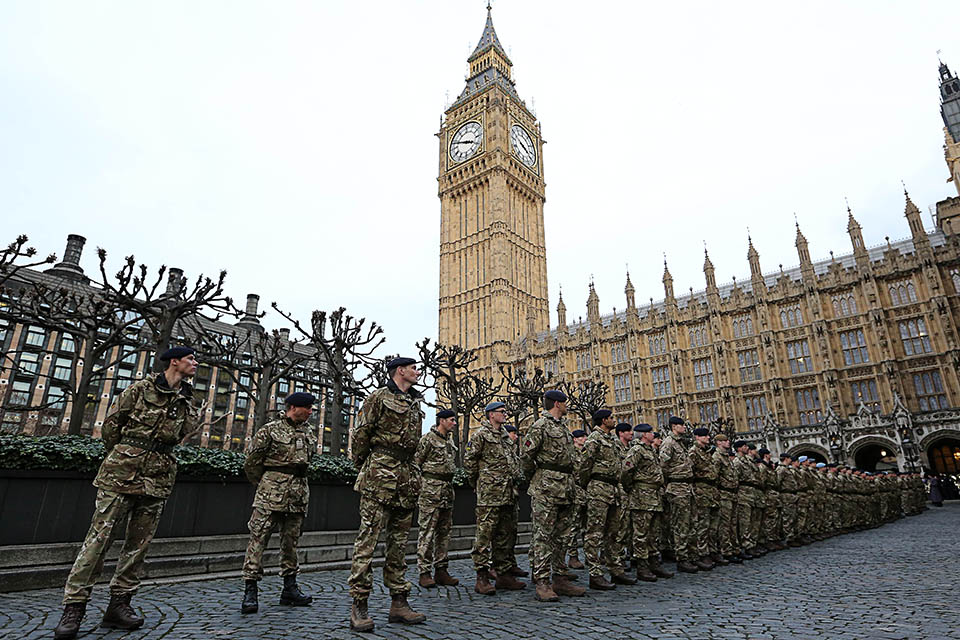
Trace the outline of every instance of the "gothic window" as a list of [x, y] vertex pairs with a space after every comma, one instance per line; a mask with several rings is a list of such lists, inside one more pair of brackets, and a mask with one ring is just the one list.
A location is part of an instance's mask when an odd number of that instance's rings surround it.
[[746, 413], [748, 420], [748, 427], [752, 430], [761, 428], [763, 418], [767, 412], [767, 405], [765, 396], [759, 395], [757, 396], [750, 396], [745, 398], [746, 406]]
[[950, 273], [955, 293], [960, 294], [960, 269], [953, 269]]
[[934, 370], [921, 373], [914, 374], [913, 379], [919, 405], [921, 411], [932, 411], [949, 408], [947, 402], [941, 377], [939, 371]]
[[802, 312], [798, 304], [793, 306], [782, 308], [780, 312], [781, 328], [789, 328], [799, 326], [803, 324]]
[[761, 380], [760, 363], [757, 350], [753, 349], [751, 350], [739, 351], [737, 354], [741, 382], [749, 382]]
[[852, 294], [847, 293], [843, 294], [832, 296], [832, 304], [835, 317], [844, 317], [857, 314], [858, 310], [855, 298]]
[[543, 367], [544, 372], [548, 374], [557, 375], [557, 362], [556, 358], [548, 358], [544, 360]]
[[735, 338], [741, 338], [753, 335], [753, 327], [752, 318], [748, 315], [733, 318], [733, 333]]
[[669, 395], [671, 391], [670, 374], [668, 365], [660, 367], [651, 368], [651, 375], [653, 387], [653, 394], [657, 397]]
[[627, 360], [627, 348], [625, 341], [611, 345], [611, 360], [612, 364], [624, 362]]
[[649, 355], [660, 355], [666, 353], [666, 345], [665, 334], [661, 333], [657, 333], [648, 337]]
[[888, 290], [892, 305], [897, 306], [917, 302], [918, 299], [915, 287], [910, 279], [896, 282], [890, 284]]
[[694, 376], [695, 386], [697, 390], [710, 389], [714, 387], [714, 378], [711, 358], [698, 359], [693, 361]]
[[812, 371], [812, 360], [807, 340], [801, 340], [786, 343], [787, 355], [790, 368], [792, 374], [806, 373]]
[[699, 325], [694, 327], [690, 327], [688, 331], [689, 333], [689, 341], [690, 347], [704, 346], [708, 341], [707, 329], [705, 325]]
[[616, 403], [627, 402], [632, 401], [632, 393], [629, 374], [622, 374], [613, 377], [614, 385], [614, 395]]
[[861, 402], [870, 410], [878, 414], [881, 410], [876, 381], [872, 380], [856, 381], [852, 383], [851, 388], [852, 396], [855, 406], [858, 408]]
[[924, 320], [921, 317], [906, 321], [899, 322], [899, 330], [905, 353], [908, 356], [931, 352], [932, 348], [930, 340], [926, 329]]
[[585, 351], [578, 352], [576, 356], [577, 369], [578, 371], [587, 370], [592, 368], [592, 356], [589, 350], [583, 350]]
[[840, 333], [841, 347], [843, 354], [845, 365], [851, 365], [869, 362], [869, 357], [863, 330], [858, 330]]
[[819, 424], [822, 420], [822, 415], [821, 406], [818, 389], [814, 387], [796, 390], [795, 395], [801, 424], [806, 425]]
[[719, 414], [718, 403], [715, 402], [711, 403], [706, 403], [697, 405], [701, 423], [706, 423], [719, 419]]
[[670, 410], [665, 410], [661, 409], [656, 411], [656, 422], [658, 428], [663, 428], [668, 426], [669, 418], [671, 414]]

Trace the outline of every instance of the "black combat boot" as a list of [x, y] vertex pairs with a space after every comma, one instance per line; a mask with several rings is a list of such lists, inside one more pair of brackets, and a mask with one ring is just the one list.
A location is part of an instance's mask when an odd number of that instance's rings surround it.
[[111, 598], [100, 625], [101, 627], [128, 630], [135, 630], [140, 628], [144, 623], [144, 619], [137, 616], [130, 604], [132, 593], [124, 594], [111, 594]]
[[245, 580], [245, 589], [241, 607], [241, 613], [245, 614], [250, 613], [256, 613], [258, 610], [258, 585], [256, 580]]
[[301, 591], [297, 583], [297, 575], [291, 575], [283, 576], [284, 587], [280, 595], [279, 604], [291, 606], [306, 606], [312, 603], [312, 597], [305, 594]]
[[85, 613], [86, 603], [71, 603], [65, 605], [63, 613], [58, 625], [55, 629], [54, 640], [72, 640], [78, 635], [79, 627]]

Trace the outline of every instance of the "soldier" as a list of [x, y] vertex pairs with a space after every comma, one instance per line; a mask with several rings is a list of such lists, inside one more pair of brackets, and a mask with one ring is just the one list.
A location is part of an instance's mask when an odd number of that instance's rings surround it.
[[357, 631], [372, 631], [375, 625], [368, 613], [368, 598], [373, 586], [372, 565], [373, 554], [381, 529], [385, 529], [385, 563], [383, 568], [384, 584], [390, 591], [392, 601], [388, 616], [388, 621], [414, 624], [423, 623], [427, 617], [412, 610], [406, 600], [412, 585], [405, 580], [405, 548], [421, 483], [420, 472], [414, 461], [414, 455], [419, 442], [424, 414], [420, 406], [422, 396], [413, 386], [421, 375], [413, 358], [397, 357], [387, 363], [388, 382], [365, 399], [355, 425], [352, 440], [352, 459], [360, 471], [353, 489], [360, 494], [360, 526], [354, 546], [351, 573], [348, 581], [352, 600], [350, 628]]
[[453, 511], [455, 496], [452, 482], [456, 467], [456, 450], [449, 436], [450, 432], [457, 427], [456, 413], [448, 408], [436, 413], [436, 425], [420, 439], [414, 459], [415, 463], [421, 470], [422, 483], [418, 503], [418, 541], [417, 552], [420, 587], [431, 588], [437, 585], [456, 586], [460, 581], [449, 575], [448, 568], [448, 547], [453, 524]]
[[764, 529], [766, 546], [773, 551], [783, 550], [787, 548], [782, 542], [781, 494], [779, 480], [776, 469], [777, 465], [772, 459], [772, 453], [765, 448], [759, 451], [764, 464], [763, 468], [764, 484], [766, 492], [767, 506], [762, 525]]
[[739, 555], [744, 559], [750, 560], [755, 557], [753, 553], [757, 544], [752, 525], [754, 518], [754, 507], [757, 498], [758, 482], [756, 466], [749, 454], [749, 444], [743, 440], [734, 442], [733, 446], [736, 451], [736, 455], [733, 461], [733, 466], [736, 471], [738, 484], [737, 501], [737, 522]]
[[[509, 545], [512, 539], [509, 528], [514, 517], [516, 497], [515, 488], [520, 475], [520, 471], [512, 442], [502, 427], [507, 419], [505, 404], [501, 402], [492, 402], [484, 408], [485, 417], [480, 428], [468, 443], [464, 460], [464, 468], [477, 494], [476, 519], [476, 537], [472, 555], [477, 577], [474, 591], [483, 595], [494, 595], [497, 588], [511, 590], [523, 589], [527, 584], [515, 579], [511, 573], [513, 559]], [[490, 583], [490, 569], [496, 570], [496, 585]]]
[[198, 411], [193, 402], [192, 387], [184, 379], [194, 376], [198, 365], [192, 348], [180, 346], [165, 350], [159, 359], [167, 364], [165, 371], [132, 384], [119, 395], [103, 424], [101, 435], [107, 454], [93, 483], [98, 488], [94, 512], [90, 528], [65, 584], [62, 616], [55, 630], [56, 640], [68, 640], [76, 637], [95, 583], [101, 572], [104, 558], [113, 541], [116, 527], [126, 525], [126, 536], [110, 586], [110, 600], [100, 627], [134, 630], [141, 627], [145, 620], [136, 615], [129, 602], [140, 584], [140, 574], [149, 545], [155, 533], [163, 507], [176, 479], [176, 459], [173, 452], [175, 446], [192, 435], [198, 421]]
[[[519, 508], [519, 501], [520, 485], [515, 483], [514, 490], [514, 509], [508, 532], [509, 538], [508, 548], [512, 564], [510, 572], [514, 577], [527, 577], [529, 573], [519, 567], [516, 558], [516, 544], [518, 536]], [[508, 424], [504, 424], [504, 429], [511, 442], [511, 448], [518, 462], [519, 469], [519, 441], [517, 429], [514, 425]], [[520, 476], [522, 483], [522, 473]]]
[[[525, 477], [531, 481], [528, 491], [532, 499], [533, 513], [533, 576], [536, 581], [536, 599], [545, 602], [558, 601], [558, 595], [583, 596], [586, 589], [572, 584], [565, 572], [564, 554], [569, 545], [574, 489], [573, 473], [576, 454], [571, 435], [564, 417], [567, 413], [566, 396], [558, 390], [549, 390], [544, 395], [545, 414], [532, 425], [523, 440], [521, 451], [521, 463]], [[553, 582], [549, 581], [553, 570]]]
[[671, 416], [669, 420], [671, 431], [663, 441], [659, 453], [666, 484], [665, 495], [670, 515], [670, 528], [673, 536], [674, 550], [677, 560], [677, 569], [682, 572], [695, 573], [701, 569], [708, 570], [714, 565], [698, 565], [698, 552], [693, 530], [693, 522], [695, 505], [692, 486], [693, 476], [693, 468], [687, 448], [679, 441], [687, 429], [682, 418]]
[[639, 443], [631, 446], [624, 461], [621, 479], [626, 494], [626, 505], [631, 523], [632, 537], [632, 556], [637, 565], [637, 579], [654, 583], [657, 578], [671, 578], [674, 574], [662, 568], [659, 562], [659, 540], [663, 507], [663, 493], [664, 487], [663, 474], [658, 455], [653, 445], [654, 433], [650, 425], [642, 424], [635, 427], [640, 434]]
[[[580, 456], [577, 472], [577, 483], [587, 492], [587, 527], [584, 537], [584, 549], [590, 575], [589, 588], [600, 590], [609, 590], [615, 588], [615, 584], [636, 584], [636, 580], [627, 577], [619, 560], [619, 554], [615, 552], [618, 527], [618, 492], [621, 469], [621, 454], [612, 431], [615, 421], [610, 410], [602, 409], [594, 413], [593, 418], [595, 429], [587, 438]], [[604, 567], [610, 572], [613, 582], [605, 580]], [[626, 425], [628, 429], [632, 433], [632, 426]]]
[[802, 545], [797, 541], [796, 523], [797, 519], [798, 485], [792, 458], [788, 453], [781, 453], [780, 458], [780, 464], [777, 469], [777, 474], [780, 485], [781, 517], [781, 525], [784, 542], [791, 547], [798, 547]]
[[739, 555], [739, 547], [737, 539], [736, 501], [738, 486], [737, 473], [733, 466], [731, 447], [731, 442], [725, 434], [717, 434], [714, 438], [716, 445], [716, 450], [713, 454], [713, 460], [717, 470], [718, 501], [719, 507], [718, 514], [717, 543], [720, 556], [729, 563], [741, 564], [743, 560]]
[[755, 466], [757, 487], [755, 493], [755, 499], [751, 522], [752, 536], [756, 541], [756, 545], [751, 553], [756, 556], [762, 556], [772, 550], [765, 545], [765, 532], [762, 527], [767, 505], [767, 490], [765, 473], [766, 469], [760, 456], [756, 445], [752, 443], [748, 445], [748, 452]]
[[801, 455], [794, 462], [793, 467], [798, 486], [797, 517], [796, 531], [797, 533], [797, 541], [802, 545], [810, 544], [812, 540], [808, 535], [808, 523], [810, 515], [810, 508], [812, 493], [808, 484], [808, 473], [805, 465], [809, 459], [807, 456]]
[[[578, 559], [578, 544], [586, 529], [587, 512], [586, 507], [587, 498], [585, 489], [578, 484], [575, 488], [575, 495], [571, 541], [567, 566], [572, 569], [583, 569], [585, 565]], [[579, 460], [588, 434], [582, 429], [576, 429], [571, 433]]]
[[[617, 490], [618, 498], [618, 529], [616, 543], [616, 557], [625, 563], [624, 570], [628, 569], [632, 558], [632, 536], [629, 510], [625, 507], [626, 501], [626, 492], [618, 482]], [[630, 447], [635, 441], [634, 431], [629, 423], [620, 423], [615, 428], [617, 448], [622, 461], [626, 456]]]
[[719, 491], [717, 487], [718, 470], [709, 445], [710, 441], [709, 429], [702, 427], [693, 430], [694, 444], [688, 449], [693, 471], [693, 483], [695, 508], [693, 525], [694, 531], [694, 541], [698, 557], [696, 561], [698, 568], [709, 571], [716, 565], [727, 566], [729, 563], [718, 555], [716, 535], [719, 524]]
[[297, 548], [309, 501], [309, 487], [307, 479], [307, 467], [317, 448], [317, 442], [308, 423], [316, 397], [308, 393], [296, 392], [285, 397], [286, 417], [266, 423], [257, 431], [251, 443], [244, 465], [245, 476], [257, 487], [248, 524], [250, 534], [242, 571], [245, 582], [245, 591], [241, 607], [242, 614], [258, 612], [258, 581], [263, 577], [262, 555], [275, 528], [280, 530], [280, 573], [284, 584], [279, 601], [280, 605], [308, 606], [313, 598], [304, 594], [297, 584], [298, 565]]

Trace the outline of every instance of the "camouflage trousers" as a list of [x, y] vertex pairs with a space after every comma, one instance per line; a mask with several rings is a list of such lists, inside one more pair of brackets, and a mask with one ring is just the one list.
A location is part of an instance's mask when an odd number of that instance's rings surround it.
[[797, 497], [793, 494], [783, 493], [781, 496], [782, 505], [781, 510], [781, 526], [783, 535], [783, 539], [789, 541], [794, 540], [797, 536], [796, 524], [797, 518]]
[[737, 540], [737, 526], [735, 494], [731, 491], [721, 491], [719, 499], [719, 506], [717, 514], [717, 520], [718, 524], [716, 540], [718, 553], [724, 556], [733, 556], [740, 550]]
[[752, 527], [753, 516], [754, 508], [749, 499], [742, 496], [740, 496], [737, 503], [737, 518], [738, 546], [740, 551], [745, 551], [751, 549], [756, 546], [757, 542]]
[[616, 502], [606, 503], [596, 499], [587, 501], [587, 526], [584, 538], [584, 549], [586, 561], [590, 576], [602, 576], [605, 568], [612, 574], [622, 574], [623, 570], [620, 564], [619, 554], [616, 548], [619, 526], [619, 512]]
[[782, 539], [781, 520], [781, 511], [779, 507], [779, 496], [775, 504], [768, 504], [764, 512], [762, 526], [764, 530], [764, 535], [765, 541], [772, 542], [776, 542]]
[[659, 511], [633, 510], [627, 511], [630, 520], [632, 533], [632, 559], [637, 560], [641, 563], [652, 557], [658, 557], [660, 542], [660, 535], [662, 527], [663, 513]]
[[262, 557], [274, 530], [279, 529], [280, 535], [280, 576], [297, 575], [299, 567], [297, 553], [297, 549], [305, 514], [301, 512], [282, 512], [266, 510], [255, 506], [248, 523], [248, 529], [250, 533], [242, 570], [244, 580], [260, 580], [263, 575]]
[[695, 509], [694, 497], [691, 490], [684, 492], [677, 491], [671, 492], [669, 485], [665, 497], [669, 508], [670, 528], [673, 538], [673, 549], [678, 561], [693, 561], [697, 559], [697, 546], [694, 529]]
[[508, 538], [507, 548], [511, 567], [517, 566], [516, 553], [516, 546], [518, 538], [519, 508], [519, 504], [516, 500], [513, 504], [513, 510], [509, 525], [507, 534]]
[[417, 560], [419, 573], [432, 573], [437, 569], [446, 569], [448, 565], [448, 549], [453, 523], [453, 508], [442, 509], [436, 506], [420, 502], [418, 517], [418, 533]]
[[660, 550], [666, 550], [673, 551], [674, 547], [673, 534], [670, 522], [670, 501], [664, 498], [663, 503], [663, 509], [661, 521], [660, 544]]
[[572, 523], [573, 504], [558, 504], [538, 498], [532, 498], [533, 514], [533, 537], [531, 546], [533, 579], [538, 580], [550, 580], [552, 571], [557, 574], [565, 574], [567, 570], [564, 553], [568, 550]]
[[[476, 536], [471, 555], [476, 571], [493, 568], [498, 574], [509, 570], [514, 565], [513, 549], [510, 545], [516, 536], [515, 514], [516, 508], [514, 504], [489, 506], [477, 505], [476, 510]], [[511, 529], [515, 533], [511, 536]]]
[[[616, 545], [617, 556], [623, 560], [631, 559], [633, 552], [633, 540], [634, 542], [632, 514], [630, 510], [621, 506], [618, 512], [619, 522]], [[659, 545], [659, 534], [656, 539]], [[620, 500], [627, 500], [623, 496]]]
[[695, 507], [693, 524], [697, 555], [704, 556], [715, 553], [718, 551], [717, 536], [719, 525], [719, 506], [716, 500], [706, 495], [695, 488]]
[[579, 547], [583, 541], [583, 537], [587, 527], [587, 513], [586, 504], [574, 504], [573, 509], [570, 544], [569, 545], [569, 554], [572, 558], [577, 556]]
[[140, 576], [146, 554], [157, 527], [166, 499], [140, 495], [123, 494], [101, 489], [97, 493], [94, 512], [90, 527], [65, 584], [63, 604], [84, 603], [89, 601], [94, 586], [103, 569], [104, 559], [114, 539], [115, 528], [126, 523], [126, 535], [110, 585], [110, 594], [134, 594], [140, 583]]
[[808, 495], [805, 493], [800, 493], [798, 496], [797, 506], [796, 531], [798, 537], [808, 535], [808, 518], [810, 503]]
[[762, 526], [763, 520], [766, 507], [757, 507], [755, 506], [752, 511], [751, 516], [751, 535], [758, 545], [763, 542], [765, 538]]
[[385, 536], [385, 563], [383, 567], [383, 582], [392, 595], [407, 595], [413, 586], [404, 577], [406, 567], [405, 556], [405, 549], [413, 518], [413, 510], [403, 508], [397, 505], [384, 504], [366, 495], [361, 495], [359, 508], [360, 526], [354, 545], [351, 572], [348, 580], [351, 596], [357, 599], [367, 598], [372, 590], [373, 582], [372, 562], [375, 548], [382, 530]]

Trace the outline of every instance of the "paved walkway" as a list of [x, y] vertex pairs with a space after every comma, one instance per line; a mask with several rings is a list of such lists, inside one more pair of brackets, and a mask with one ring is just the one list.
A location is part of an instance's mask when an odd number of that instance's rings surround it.
[[[147, 619], [144, 629], [129, 634], [97, 628], [107, 598], [106, 585], [98, 587], [81, 630], [81, 638], [199, 640], [366, 638], [482, 638], [488, 640], [511, 638], [591, 639], [634, 638], [726, 638], [782, 640], [787, 638], [874, 639], [960, 639], [960, 609], [957, 602], [960, 573], [960, 504], [955, 503], [875, 529], [838, 537], [798, 549], [773, 553], [748, 563], [607, 592], [593, 592], [555, 604], [536, 603], [530, 590], [485, 597], [472, 592], [471, 567], [467, 561], [454, 561], [450, 571], [462, 580], [461, 587], [422, 591], [415, 587], [410, 602], [429, 617], [426, 624], [406, 627], [385, 622], [390, 597], [380, 590], [371, 599], [371, 611], [377, 625], [373, 634], [354, 634], [347, 629], [350, 602], [344, 570], [301, 575], [301, 584], [316, 598], [311, 608], [278, 607], [279, 578], [269, 578], [262, 583], [260, 614], [243, 617], [238, 611], [243, 588], [239, 580], [216, 580], [146, 586], [133, 602]], [[0, 595], [0, 638], [11, 640], [50, 638], [59, 617], [59, 590], [48, 589]], [[413, 566], [408, 577], [415, 581]]]

